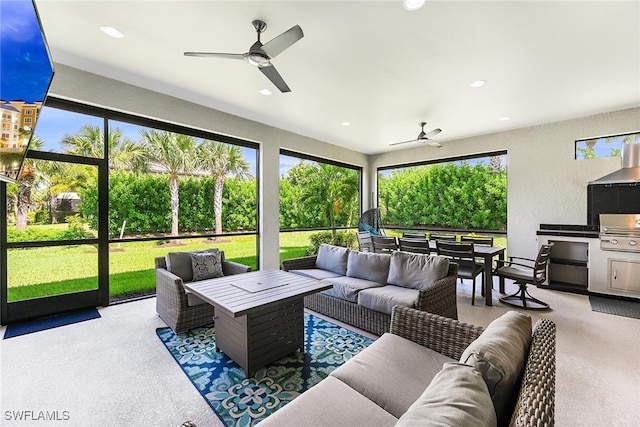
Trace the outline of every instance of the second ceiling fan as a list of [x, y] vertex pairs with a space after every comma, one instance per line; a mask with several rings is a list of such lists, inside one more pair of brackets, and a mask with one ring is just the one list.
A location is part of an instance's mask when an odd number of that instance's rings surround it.
[[431, 139], [434, 136], [440, 133], [442, 131], [439, 127], [428, 132], [424, 132], [424, 126], [428, 123], [422, 122], [418, 125], [421, 126], [421, 130], [416, 139], [406, 141], [396, 142], [392, 142], [388, 145], [395, 145], [407, 143], [417, 142], [432, 146], [438, 148], [442, 147], [441, 144]]
[[241, 54], [225, 53], [203, 52], [184, 52], [184, 56], [218, 58], [242, 59], [255, 66], [282, 92], [290, 92], [291, 90], [270, 61], [304, 36], [303, 32], [300, 26], [296, 25], [263, 45], [260, 40], [260, 34], [265, 31], [267, 26], [265, 22], [260, 20], [253, 20], [252, 24], [257, 33], [257, 41], [250, 47], [248, 52]]

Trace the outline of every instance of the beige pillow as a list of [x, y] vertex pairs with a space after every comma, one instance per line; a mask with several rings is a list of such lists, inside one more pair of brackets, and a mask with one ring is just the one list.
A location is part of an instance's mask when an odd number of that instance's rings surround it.
[[496, 426], [496, 416], [487, 386], [480, 373], [473, 367], [457, 363], [445, 363], [442, 370], [437, 374], [423, 393], [398, 420], [395, 427], [448, 427], [455, 426], [492, 427]]
[[466, 348], [461, 357], [459, 362], [475, 367], [482, 375], [488, 387], [496, 412], [498, 423], [501, 426], [509, 424], [522, 373], [527, 359], [532, 331], [531, 318], [527, 314], [511, 311], [491, 322], [482, 334]]

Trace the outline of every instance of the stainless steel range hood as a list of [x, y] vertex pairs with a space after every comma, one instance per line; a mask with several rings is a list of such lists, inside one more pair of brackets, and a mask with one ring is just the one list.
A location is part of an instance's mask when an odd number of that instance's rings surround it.
[[640, 143], [633, 143], [629, 144], [622, 144], [621, 158], [622, 160], [622, 168], [614, 172], [589, 183], [590, 184], [607, 184], [630, 183], [640, 182]]

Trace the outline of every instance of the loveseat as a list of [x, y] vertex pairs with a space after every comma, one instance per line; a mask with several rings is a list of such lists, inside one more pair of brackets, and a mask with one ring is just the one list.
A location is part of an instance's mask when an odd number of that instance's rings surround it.
[[214, 307], [193, 294], [185, 290], [183, 283], [200, 280], [211, 280], [217, 277], [243, 273], [251, 271], [251, 267], [238, 263], [226, 260], [223, 252], [215, 248], [197, 251], [179, 252], [170, 252], [164, 257], [155, 257], [156, 287], [156, 310], [161, 319], [177, 333], [183, 332], [192, 328], [212, 323], [214, 314]]
[[383, 335], [371, 345], [335, 370], [330, 375], [264, 420], [259, 427], [338, 426], [443, 426], [460, 427], [503, 426], [553, 426], [555, 405], [555, 324], [547, 319], [540, 319], [533, 328], [529, 315], [512, 311], [493, 321], [486, 329], [422, 311], [396, 306], [392, 312], [391, 332]]
[[394, 305], [407, 306], [457, 320], [456, 283], [458, 265], [444, 257], [395, 251], [389, 254], [353, 251], [343, 247], [321, 244], [317, 255], [291, 259], [282, 261], [283, 270], [331, 283], [334, 288], [305, 297], [304, 306], [309, 309], [378, 335], [389, 331], [391, 312]]

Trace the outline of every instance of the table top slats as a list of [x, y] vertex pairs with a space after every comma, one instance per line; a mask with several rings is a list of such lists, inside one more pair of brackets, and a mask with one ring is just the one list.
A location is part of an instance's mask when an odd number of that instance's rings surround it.
[[[310, 294], [331, 288], [331, 284], [280, 270], [265, 269], [257, 271], [194, 282], [186, 283], [185, 288], [214, 306], [215, 308], [224, 310], [235, 317], [241, 316], [253, 309], [277, 302], [282, 302], [288, 299], [297, 299]], [[265, 289], [258, 292], [249, 292], [234, 285], [234, 282], [250, 282], [267, 281], [271, 282], [278, 281], [285, 281], [286, 285]]]

